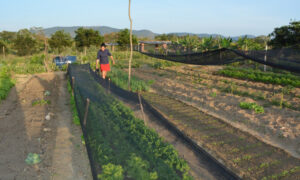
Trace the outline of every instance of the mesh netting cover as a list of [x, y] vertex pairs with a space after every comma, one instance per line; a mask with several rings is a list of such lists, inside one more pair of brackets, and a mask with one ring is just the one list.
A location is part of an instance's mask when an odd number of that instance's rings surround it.
[[215, 50], [211, 50], [203, 52], [195, 52], [186, 49], [180, 46], [174, 46], [170, 45], [163, 47], [164, 46], [150, 45], [148, 44], [141, 48], [136, 45], [135, 50], [145, 55], [160, 59], [183, 63], [189, 64], [202, 65], [220, 65], [227, 64], [248, 59], [253, 61], [273, 67], [290, 71], [295, 72], [300, 72], [300, 50], [298, 46], [290, 47], [289, 48], [273, 49], [267, 51], [261, 50], [256, 50], [246, 51], [238, 50], [223, 48]]
[[[75, 80], [72, 84], [74, 92], [74, 96], [79, 117], [83, 131], [94, 178], [105, 179], [105, 175], [110, 178], [117, 176], [124, 177], [131, 179], [181, 179], [185, 177], [189, 177], [187, 163], [179, 157], [174, 147], [162, 140], [155, 131], [151, 130], [145, 126], [143, 121], [134, 116], [132, 110], [125, 106], [108, 93], [106, 88], [110, 87], [109, 81], [103, 80], [95, 81], [89, 64], [84, 65], [69, 65], [68, 72], [71, 83], [73, 77]], [[122, 94], [123, 91], [112, 85], [111, 89]], [[132, 93], [124, 91], [125, 95], [130, 97]], [[88, 111], [86, 111], [87, 99], [89, 99]], [[88, 112], [86, 118], [85, 117], [86, 112]]]

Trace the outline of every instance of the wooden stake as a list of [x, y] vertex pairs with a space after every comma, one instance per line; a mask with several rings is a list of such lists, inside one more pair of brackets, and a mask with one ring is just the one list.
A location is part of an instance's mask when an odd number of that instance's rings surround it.
[[4, 45], [2, 49], [3, 51], [3, 59], [5, 59], [5, 47]]
[[108, 82], [108, 92], [106, 93], [110, 94], [110, 83], [111, 79], [109, 77]]
[[[267, 62], [267, 57], [268, 45], [266, 43], [265, 52], [264, 61]], [[267, 68], [265, 63], [264, 68], [264, 72], [266, 72], [266, 68]]]
[[84, 118], [84, 126], [86, 126], [87, 117], [88, 113], [89, 104], [90, 102], [89, 98], [87, 98], [86, 103], [85, 113]]
[[138, 92], [138, 96], [141, 110], [142, 112], [144, 123], [146, 124], [145, 116], [142, 103], [141, 98], [140, 92]]
[[75, 77], [73, 75], [72, 80], [72, 94], [74, 97], [74, 89], [75, 81]]

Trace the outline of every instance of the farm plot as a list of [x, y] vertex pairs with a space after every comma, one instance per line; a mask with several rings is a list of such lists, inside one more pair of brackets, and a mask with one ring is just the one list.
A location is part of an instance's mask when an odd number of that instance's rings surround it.
[[86, 125], [82, 120], [81, 123], [84, 127], [85, 137], [85, 141], [90, 152], [90, 160], [91, 158], [94, 171], [100, 179], [105, 179], [109, 177], [113, 177], [117, 179], [129, 178], [134, 179], [190, 179], [189, 172], [189, 167], [185, 161], [179, 157], [174, 147], [163, 141], [154, 130], [149, 129], [144, 125], [143, 121], [136, 118], [131, 110], [120, 102], [115, 100], [113, 96], [106, 94], [105, 90], [98, 84], [88, 72], [80, 67], [72, 66], [72, 69], [76, 69], [76, 73], [71, 69], [70, 74], [76, 78], [74, 88], [76, 101], [80, 119], [84, 119], [86, 97], [91, 100], [89, 107]]
[[168, 97], [159, 95], [154, 93], [143, 93], [143, 97], [162, 113], [183, 132], [195, 141], [199, 145], [208, 151], [221, 162], [231, 169], [244, 179], [296, 179], [300, 177], [300, 160], [289, 155], [284, 151], [264, 143], [250, 135], [239, 130], [218, 119], [208, 115], [191, 106], [185, 104], [181, 102]]
[[[300, 111], [289, 108], [284, 106], [284, 101], [291, 100], [290, 102], [297, 110], [300, 100], [298, 96], [300, 89], [295, 87], [291, 89], [289, 94], [280, 92], [283, 86], [279, 85], [252, 82], [224, 77], [212, 74], [217, 69], [221, 69], [221, 67], [185, 66], [163, 69], [141, 68], [135, 69], [134, 74], [141, 79], [149, 80], [154, 78], [155, 82], [151, 90], [159, 94], [178, 99], [197, 108], [223, 120], [230, 124], [247, 132], [268, 143], [283, 149], [296, 157], [300, 157], [300, 146], [299, 142], [300, 134]], [[255, 104], [260, 108], [259, 112], [253, 109], [244, 109], [240, 107], [244, 103]], [[272, 104], [270, 99], [283, 95], [282, 106], [276, 104]], [[256, 98], [261, 93], [264, 98]], [[241, 91], [245, 92], [243, 95]]]

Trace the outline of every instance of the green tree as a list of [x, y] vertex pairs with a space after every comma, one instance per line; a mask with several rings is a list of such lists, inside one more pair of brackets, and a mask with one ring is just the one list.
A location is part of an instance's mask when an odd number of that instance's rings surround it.
[[41, 27], [33, 27], [29, 29], [31, 30], [29, 31], [33, 32], [34, 36], [35, 40], [36, 38], [37, 43], [37, 47], [38, 51], [45, 51], [45, 50], [47, 47], [47, 43], [48, 39], [46, 35], [45, 34], [44, 29]]
[[116, 43], [117, 42], [117, 38], [118, 34], [115, 32], [111, 32], [113, 33], [105, 34], [104, 37], [104, 42], [112, 43]]
[[53, 34], [52, 34], [50, 39], [49, 40], [49, 44], [51, 48], [59, 50], [58, 51], [58, 53], [61, 53], [63, 49], [67, 47], [71, 47], [72, 45], [72, 38], [70, 34], [65, 32], [63, 31], [65, 30], [59, 30], [61, 31], [57, 31]]
[[7, 43], [13, 43], [13, 42], [16, 38], [17, 37], [17, 33], [15, 32], [3, 31], [1, 32], [0, 33], [0, 39], [6, 42]]
[[36, 52], [36, 47], [37, 43], [36, 39], [35, 39], [33, 34], [27, 29], [23, 29], [19, 31], [18, 32], [16, 38], [13, 42], [14, 42], [14, 47], [17, 51], [17, 54], [22, 56], [32, 54], [35, 52]]
[[163, 34], [155, 36], [155, 40], [164, 41], [168, 41], [169, 40], [169, 36], [166, 34]]
[[200, 45], [200, 38], [197, 36], [192, 36], [189, 35], [181, 37], [176, 41], [172, 43], [177, 44], [181, 46], [186, 50], [184, 51], [191, 52], [193, 50], [197, 51], [197, 49]]
[[99, 33], [99, 31], [96, 31], [92, 29], [90, 29], [80, 28], [75, 31], [76, 34], [75, 39], [76, 46], [81, 49], [83, 48], [86, 56], [86, 49], [92, 45], [96, 45], [96, 46], [101, 44], [102, 43], [104, 39], [103, 38]]
[[[130, 33], [128, 29], [123, 29], [125, 30], [121, 30], [118, 34], [117, 42], [120, 46], [124, 48], [128, 45], [130, 44]], [[135, 35], [132, 35], [132, 42], [133, 44], [137, 44], [138, 43], [137, 38]]]
[[221, 38], [220, 41], [220, 47], [223, 48], [229, 48], [230, 47], [232, 42], [232, 38], [228, 37], [229, 38]]
[[273, 32], [269, 35], [271, 38], [271, 40], [269, 44], [275, 47], [282, 47], [287, 46], [296, 45], [300, 43], [300, 21], [291, 21], [289, 25], [280, 27], [279, 28], [275, 28]]
[[166, 41], [174, 41], [175, 42], [179, 39], [181, 38], [174, 34], [162, 34], [160, 35], [155, 36], [155, 40]]
[[7, 49], [6, 44], [3, 40], [0, 39], [0, 54], [5, 53], [3, 51], [3, 47], [5, 51], [6, 47]]
[[201, 40], [200, 48], [205, 51], [211, 50], [212, 49], [217, 47], [215, 47], [216, 45], [214, 43], [214, 41], [212, 37], [212, 36], [208, 37], [203, 37]]

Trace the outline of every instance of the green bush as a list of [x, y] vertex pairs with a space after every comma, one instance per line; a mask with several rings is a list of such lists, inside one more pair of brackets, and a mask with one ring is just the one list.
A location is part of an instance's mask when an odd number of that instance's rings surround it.
[[44, 60], [45, 56], [43, 55], [38, 56], [40, 55], [35, 55], [31, 57], [29, 61], [30, 64], [44, 65]]
[[123, 170], [122, 166], [119, 165], [115, 165], [110, 163], [106, 165], [103, 165], [102, 168], [102, 174], [98, 175], [98, 179], [103, 180], [123, 180], [124, 178], [123, 174]]
[[158, 176], [156, 172], [150, 172], [148, 171], [149, 167], [149, 163], [147, 161], [141, 160], [143, 159], [139, 157], [134, 154], [133, 154], [127, 162], [128, 166], [128, 171], [127, 169], [128, 175], [129, 177], [135, 179], [140, 179], [155, 180], [159, 177]]

